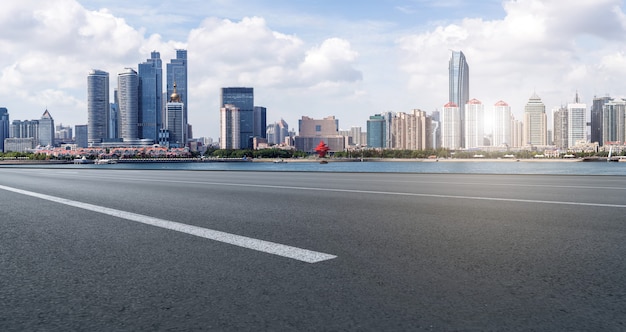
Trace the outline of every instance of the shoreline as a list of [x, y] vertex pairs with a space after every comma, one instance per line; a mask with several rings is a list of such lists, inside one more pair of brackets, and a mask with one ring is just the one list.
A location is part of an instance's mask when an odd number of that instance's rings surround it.
[[[542, 158], [528, 159], [506, 158], [474, 158], [463, 159], [457, 158], [425, 159], [381, 158], [336, 158], [313, 159], [291, 158], [282, 159], [278, 158], [258, 158], [245, 160], [239, 159], [207, 159], [201, 160], [194, 157], [189, 159], [128, 159], [118, 160], [117, 163], [218, 163], [241, 162], [274, 163], [320, 163], [322, 160], [330, 163], [343, 162], [391, 162], [424, 163], [434, 163], [438, 162], [449, 163], [469, 162], [470, 163], [514, 163], [518, 162], [529, 163], [537, 163], [556, 162], [561, 163], [584, 162], [606, 162], [606, 159], [561, 158]], [[64, 165], [77, 164], [72, 161], [60, 160], [0, 160], [0, 165]]]

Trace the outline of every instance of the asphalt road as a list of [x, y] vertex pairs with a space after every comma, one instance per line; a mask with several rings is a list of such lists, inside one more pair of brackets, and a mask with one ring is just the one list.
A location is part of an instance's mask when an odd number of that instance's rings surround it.
[[626, 177], [600, 176], [542, 176], [435, 174], [384, 174], [97, 170], [0, 168], [0, 331], [240, 330], [302, 331], [515, 330], [557, 330], [626, 331]]

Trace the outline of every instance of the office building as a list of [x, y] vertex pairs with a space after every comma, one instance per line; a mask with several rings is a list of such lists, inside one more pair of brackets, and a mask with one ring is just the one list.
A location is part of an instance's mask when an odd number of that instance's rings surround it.
[[88, 73], [87, 85], [88, 131], [88, 139], [89, 145], [98, 145], [106, 139], [110, 137], [109, 132], [110, 105], [109, 98], [109, 73], [101, 70], [93, 69]]
[[579, 96], [577, 92], [573, 103], [567, 104], [568, 120], [568, 147], [572, 147], [576, 145], [580, 142], [587, 142], [586, 131], [586, 104], [580, 102]]
[[350, 131], [350, 135], [352, 138], [354, 146], [355, 145], [359, 145], [357, 146], [365, 145], [362, 143], [364, 143], [361, 138], [362, 136], [362, 128], [360, 127], [351, 127]]
[[225, 105], [232, 105], [239, 110], [239, 140], [240, 138], [239, 148], [244, 149], [252, 149], [252, 139], [254, 136], [254, 97], [253, 88], [249, 87], [226, 87], [221, 89], [221, 97], [220, 108], [225, 107]]
[[163, 127], [162, 120], [162, 99], [163, 95], [162, 68], [162, 63], [159, 52], [153, 51], [151, 54], [151, 58], [138, 65], [139, 93], [139, 115], [138, 119], [139, 133], [140, 138], [153, 140], [154, 142], [158, 142], [158, 136], [159, 130]]
[[339, 125], [338, 120], [333, 115], [322, 119], [315, 119], [305, 116], [303, 116], [299, 121], [299, 134], [295, 138], [295, 144], [296, 150], [313, 153], [315, 148], [320, 142], [324, 142], [330, 148], [329, 152], [343, 151], [345, 148], [345, 138], [339, 134]]
[[9, 138], [10, 136], [10, 129], [9, 116], [8, 109], [4, 107], [0, 107], [0, 152], [4, 152], [5, 150], [4, 143], [5, 139]]
[[74, 129], [75, 135], [74, 141], [75, 141], [76, 146], [80, 148], [84, 148], [88, 147], [88, 125], [75, 125]]
[[189, 137], [187, 130], [188, 118], [188, 73], [187, 50], [179, 49], [176, 52], [176, 58], [171, 60], [166, 66], [167, 74], [167, 85], [166, 92], [169, 97], [174, 91], [174, 83], [176, 83], [177, 93], [180, 97], [181, 102], [183, 105], [183, 121], [185, 125], [185, 129], [183, 141], [186, 142]]
[[234, 105], [230, 104], [227, 104], [220, 108], [220, 149], [241, 149], [240, 129], [239, 127], [241, 123], [240, 116], [240, 109]]
[[461, 146], [464, 146], [464, 140], [465, 136], [464, 131], [465, 127], [464, 122], [465, 110], [465, 106], [469, 100], [469, 67], [463, 52], [452, 51], [451, 57], [449, 61], [449, 101], [457, 105], [458, 107], [460, 126], [460, 134]]
[[608, 96], [602, 97], [594, 97], [592, 105], [591, 113], [590, 126], [590, 139], [591, 143], [598, 143], [601, 147], [605, 141], [602, 136], [603, 130], [602, 123], [603, 125], [603, 106], [612, 99]]
[[20, 138], [13, 137], [4, 139], [4, 152], [27, 152], [30, 150], [34, 149], [35, 145], [35, 139], [31, 137], [25, 138]]
[[382, 114], [377, 114], [369, 117], [367, 121], [367, 146], [373, 148], [385, 148], [386, 132], [385, 119]]
[[561, 149], [566, 149], [569, 147], [568, 142], [568, 109], [562, 106], [553, 110], [553, 144], [556, 148]]
[[622, 144], [626, 141], [626, 101], [622, 99], [616, 99], [608, 102], [603, 105], [603, 124], [602, 122], [603, 131], [602, 136], [604, 140], [602, 143], [603, 145], [616, 143], [618, 142]]
[[460, 149], [462, 147], [461, 142], [462, 142], [461, 135], [462, 135], [461, 128], [461, 118], [459, 108], [455, 102], [449, 102], [443, 106], [443, 110], [440, 115], [441, 121], [440, 120], [441, 132], [441, 147], [452, 150]]
[[257, 106], [253, 106], [253, 136], [256, 137], [267, 138], [266, 133], [267, 121], [266, 117], [267, 111], [265, 107]]
[[465, 148], [469, 149], [484, 146], [484, 106], [478, 99], [470, 99], [465, 106], [464, 126], [465, 144]]
[[33, 138], [36, 145], [39, 140], [39, 120], [26, 120], [22, 121], [18, 120], [14, 120], [11, 124], [10, 131], [10, 137], [15, 138]]
[[510, 106], [504, 101], [500, 100], [494, 105], [493, 110], [493, 120], [491, 146], [498, 147], [504, 146], [508, 147], [512, 146], [512, 131], [513, 119]]
[[547, 145], [547, 117], [545, 111], [545, 106], [539, 97], [534, 92], [525, 106], [524, 119], [524, 145], [539, 146], [543, 146]]
[[289, 136], [289, 128], [287, 123], [282, 119], [278, 122], [276, 122], [267, 126], [267, 133], [266, 137], [269, 144], [274, 145], [281, 144], [285, 143], [285, 138]]
[[55, 133], [55, 137], [57, 140], [57, 142], [65, 142], [73, 140], [73, 130], [71, 126], [65, 126], [61, 124], [57, 125], [56, 124]]
[[39, 120], [39, 128], [38, 137], [39, 135], [38, 145], [43, 146], [48, 146], [53, 147], [55, 144], [55, 130], [54, 121], [50, 114], [48, 110], [45, 110], [42, 116]]
[[119, 118], [119, 104], [118, 91], [115, 87], [113, 101], [110, 105], [110, 112], [108, 120], [109, 132], [108, 137], [112, 139], [116, 139], [120, 137], [120, 125], [118, 120]]
[[[184, 104], [182, 101], [181, 97], [177, 92], [177, 85], [174, 84], [172, 93], [169, 100], [166, 104], [166, 115], [167, 143], [168, 146], [174, 148], [180, 148], [185, 147], [187, 142], [185, 138], [185, 135], [187, 127], [184, 118]], [[157, 138], [157, 142], [162, 142], [163, 134], [161, 133]]]
[[126, 68], [124, 72], [118, 74], [118, 90], [119, 114], [118, 112], [119, 134], [124, 141], [136, 141], [139, 137], [138, 129], [139, 93], [139, 84], [137, 72], [130, 68]]

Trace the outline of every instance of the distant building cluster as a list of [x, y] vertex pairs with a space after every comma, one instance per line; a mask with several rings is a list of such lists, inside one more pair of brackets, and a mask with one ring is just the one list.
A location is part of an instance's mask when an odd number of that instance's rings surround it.
[[[594, 97], [590, 112], [591, 121], [587, 122], [587, 104], [581, 102], [577, 92], [572, 102], [552, 109], [553, 126], [549, 128], [545, 105], [537, 94], [533, 93], [524, 107], [523, 120], [515, 119], [508, 103], [501, 100], [489, 107], [476, 98], [470, 99], [469, 66], [463, 52], [453, 50], [448, 64], [449, 84], [449, 99], [441, 108], [430, 113], [417, 109], [406, 112], [383, 112], [369, 116], [364, 132], [360, 126], [341, 131], [338, 119], [332, 116], [317, 120], [303, 115], [299, 121], [298, 133], [290, 129], [285, 120], [267, 124], [267, 107], [255, 105], [253, 87], [221, 87], [219, 115], [220, 129], [218, 146], [223, 149], [255, 149], [273, 147], [303, 151], [311, 153], [320, 142], [324, 142], [332, 152], [356, 149], [386, 149], [419, 150], [439, 149], [460, 150], [534, 150], [558, 156], [560, 152], [577, 151], [595, 151], [609, 147], [623, 150], [626, 140], [626, 100], [608, 97]], [[60, 125], [56, 127], [49, 111], [45, 110], [40, 119], [10, 121], [7, 108], [0, 108], [0, 151], [24, 151], [73, 143], [77, 148], [96, 147], [135, 147], [158, 146], [173, 149], [183, 148], [196, 151], [204, 146], [213, 144], [212, 139], [193, 139], [192, 128], [188, 121], [188, 109], [187, 50], [176, 50], [176, 57], [167, 64], [164, 91], [162, 62], [159, 52], [153, 51], [149, 59], [138, 65], [138, 69], [126, 68], [117, 75], [117, 86], [110, 97], [109, 73], [94, 68], [87, 76], [87, 104], [88, 124], [72, 127]]]

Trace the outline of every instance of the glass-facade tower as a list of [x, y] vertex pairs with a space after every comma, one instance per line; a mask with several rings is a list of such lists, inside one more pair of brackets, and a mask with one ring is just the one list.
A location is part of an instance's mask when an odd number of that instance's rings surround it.
[[118, 124], [120, 128], [119, 134], [122, 139], [126, 141], [131, 140], [135, 140], [139, 138], [138, 131], [138, 111], [139, 99], [138, 94], [139, 90], [138, 85], [138, 77], [137, 72], [132, 69], [128, 68], [122, 73], [118, 74], [118, 99], [119, 105]]
[[9, 137], [9, 130], [10, 126], [9, 119], [9, 114], [7, 108], [1, 107], [0, 110], [0, 152], [4, 152], [4, 140]]
[[108, 120], [110, 116], [109, 95], [109, 73], [101, 70], [94, 69], [89, 72], [87, 80], [87, 86], [88, 92], [87, 96], [88, 120], [88, 143], [90, 146], [99, 144], [109, 137], [109, 124]]
[[248, 148], [252, 148], [252, 139], [254, 136], [254, 99], [253, 88], [247, 87], [228, 87], [222, 88], [221, 95], [220, 109], [224, 107], [228, 104], [233, 106], [239, 109], [239, 130], [240, 148], [244, 149]]
[[377, 114], [369, 117], [367, 121], [367, 146], [373, 148], [386, 148], [386, 134], [385, 117], [381, 114]]
[[452, 51], [451, 57], [449, 61], [449, 102], [456, 104], [459, 108], [459, 117], [461, 129], [460, 135], [462, 140], [461, 145], [464, 146], [464, 139], [465, 135], [464, 131], [465, 123], [465, 106], [469, 100], [469, 68], [463, 52]]
[[162, 100], [163, 96], [162, 79], [162, 63], [159, 52], [153, 51], [151, 54], [151, 58], [138, 65], [139, 89], [139, 115], [138, 122], [140, 139], [152, 139], [155, 143], [158, 142], [158, 135], [159, 131], [162, 127]]
[[167, 96], [171, 96], [174, 91], [174, 84], [176, 84], [176, 89], [183, 105], [183, 121], [185, 130], [183, 140], [186, 143], [188, 136], [187, 130], [188, 126], [188, 81], [187, 50], [179, 49], [176, 52], [176, 58], [171, 60], [166, 66], [167, 76], [167, 86], [166, 88]]

